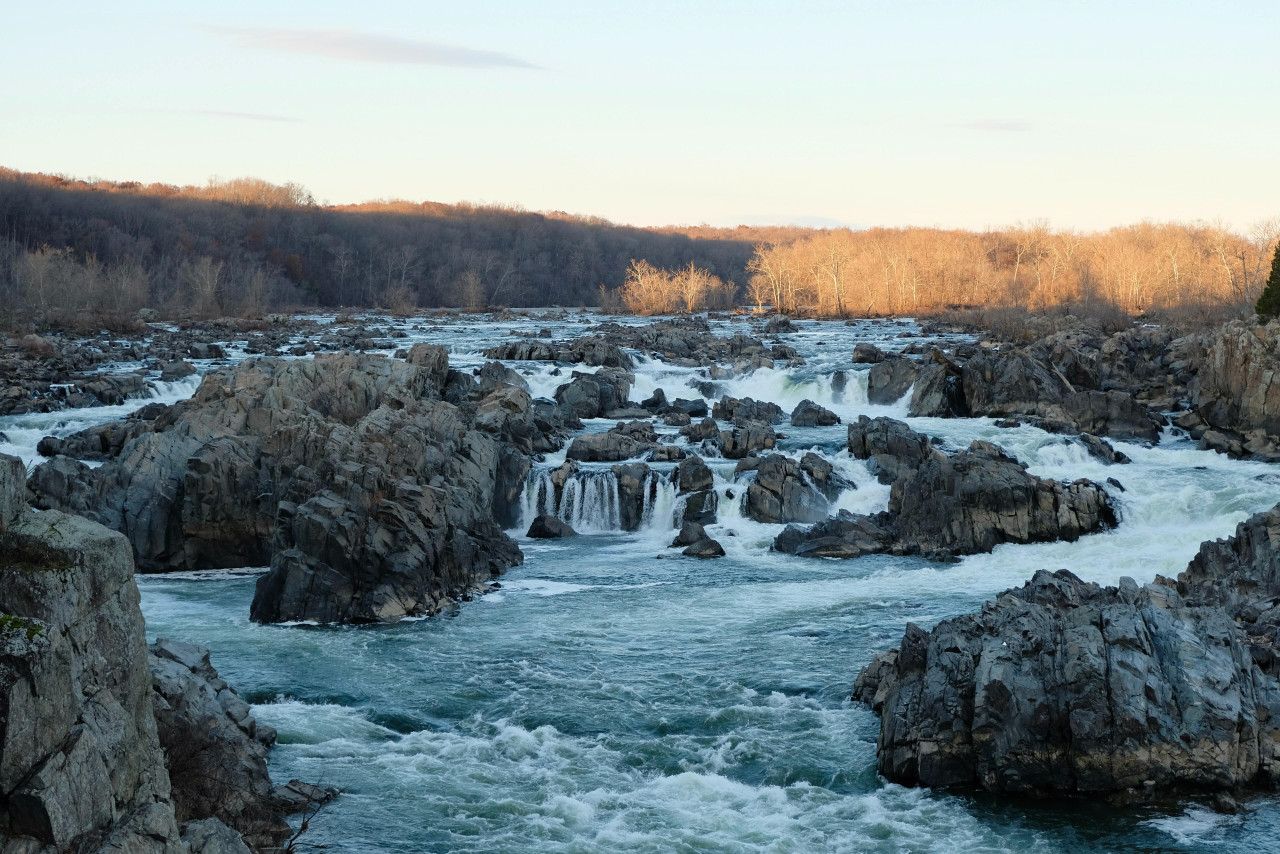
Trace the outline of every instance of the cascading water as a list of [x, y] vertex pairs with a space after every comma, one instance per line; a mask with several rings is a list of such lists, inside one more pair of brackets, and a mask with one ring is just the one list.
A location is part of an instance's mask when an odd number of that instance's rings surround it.
[[[585, 854], [589, 852], [730, 851], [740, 854], [797, 851], [947, 854], [959, 850], [1004, 854], [1109, 851], [1241, 852], [1273, 849], [1280, 803], [1264, 796], [1249, 800], [1246, 816], [1221, 816], [1196, 808], [1099, 809], [1095, 804], [1002, 807], [990, 801], [882, 784], [874, 774], [878, 718], [848, 701], [850, 681], [873, 654], [897, 645], [908, 620], [924, 626], [980, 608], [983, 601], [1043, 569], [1066, 568], [1100, 584], [1178, 574], [1203, 540], [1226, 536], [1242, 518], [1276, 503], [1275, 466], [1229, 460], [1169, 436], [1154, 448], [1120, 445], [1133, 464], [1106, 467], [1063, 439], [1028, 427], [1000, 429], [989, 419], [912, 419], [912, 426], [959, 449], [978, 439], [999, 443], [1043, 477], [1121, 480], [1122, 522], [1114, 531], [1071, 542], [1004, 547], [948, 565], [885, 555], [846, 561], [799, 559], [768, 550], [782, 526], [755, 522], [742, 513], [748, 477], [734, 481], [734, 460], [708, 459], [719, 504], [707, 532], [724, 545], [726, 557], [706, 562], [680, 557], [667, 530], [688, 501], [656, 466], [639, 494], [624, 494], [612, 469], [584, 467], [555, 487], [561, 455], [537, 464], [522, 497], [526, 525], [540, 512], [554, 513], [581, 531], [615, 535], [520, 542], [527, 560], [501, 578], [502, 589], [463, 606], [453, 617], [379, 627], [295, 629], [247, 622], [255, 579], [238, 573], [140, 579], [149, 635], [194, 639], [210, 647], [223, 678], [257, 701], [253, 714], [280, 734], [269, 763], [276, 782], [297, 778], [340, 787], [345, 794], [310, 820], [309, 840], [335, 851]], [[854, 327], [806, 322], [785, 340], [808, 364], [717, 382], [715, 393], [773, 401], [788, 410], [806, 396], [850, 422], [860, 414], [904, 416], [903, 410], [865, 404], [865, 370], [848, 362], [856, 340], [899, 350], [914, 326], [870, 322]], [[842, 449], [844, 428], [782, 427], [781, 453], [817, 452], [852, 484], [831, 507], [869, 514], [885, 509], [890, 491]], [[482, 365], [481, 349], [506, 340], [511, 324], [530, 336], [549, 326], [557, 339], [583, 334], [589, 319], [576, 316], [424, 327], [419, 320], [379, 320], [415, 340], [448, 344]], [[706, 397], [702, 370], [653, 360], [637, 364], [633, 400], [663, 386], [669, 399]], [[564, 366], [511, 362], [543, 397], [569, 378]], [[100, 408], [40, 417], [86, 427], [118, 415]], [[836, 370], [847, 371], [842, 401], [829, 384]], [[621, 533], [624, 514], [640, 515], [637, 534]], [[717, 335], [732, 334], [738, 322], [712, 320]], [[0, 425], [19, 434], [16, 417]]]

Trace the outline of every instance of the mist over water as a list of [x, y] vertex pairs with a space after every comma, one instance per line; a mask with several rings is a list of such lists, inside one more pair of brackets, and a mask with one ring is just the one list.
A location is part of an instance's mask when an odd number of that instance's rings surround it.
[[[1264, 851], [1274, 846], [1280, 827], [1280, 802], [1254, 799], [1245, 817], [1219, 816], [1192, 802], [1170, 810], [1077, 803], [1012, 803], [884, 784], [875, 776], [876, 717], [848, 700], [853, 678], [872, 655], [897, 643], [908, 620], [925, 626], [969, 610], [1040, 569], [1066, 568], [1099, 584], [1179, 573], [1203, 540], [1227, 536], [1240, 520], [1280, 500], [1280, 471], [1202, 451], [1170, 432], [1155, 448], [1117, 443], [1133, 464], [1104, 467], [1067, 438], [1027, 427], [1000, 430], [990, 419], [912, 419], [913, 428], [942, 438], [951, 450], [982, 438], [999, 444], [1043, 477], [1121, 481], [1112, 494], [1122, 520], [1115, 530], [1072, 543], [1008, 546], [949, 565], [880, 555], [849, 561], [799, 559], [767, 550], [782, 526], [754, 523], [741, 512], [746, 480], [733, 481], [734, 460], [709, 459], [719, 499], [718, 522], [707, 529], [725, 548], [726, 558], [699, 562], [668, 548], [681, 500], [669, 485], [655, 478], [641, 529], [622, 533], [615, 480], [608, 465], [583, 465], [557, 506], [547, 472], [564, 461], [563, 451], [536, 464], [525, 495], [524, 525], [538, 512], [555, 512], [583, 533], [569, 540], [533, 541], [514, 529], [527, 560], [500, 579], [502, 588], [445, 616], [382, 627], [259, 626], [248, 623], [254, 571], [139, 577], [149, 633], [207, 644], [223, 677], [255, 703], [255, 715], [281, 733], [270, 767], [277, 782], [295, 777], [341, 788], [345, 795], [315, 818], [309, 840], [341, 852], [846, 852]], [[866, 404], [865, 367], [848, 362], [854, 343], [866, 340], [894, 350], [917, 339], [911, 324], [867, 322], [856, 326], [812, 322], [781, 338], [808, 360], [801, 368], [764, 370], [708, 386], [701, 372], [648, 359], [638, 364], [632, 399], [642, 400], [660, 386], [670, 398], [726, 394], [776, 402], [788, 412], [807, 397], [853, 421], [859, 414], [905, 416], [905, 402], [884, 408]], [[846, 426], [800, 429], [783, 424], [780, 453], [821, 453], [852, 484], [833, 504], [860, 513], [885, 509], [889, 491], [844, 450]], [[5, 451], [33, 461], [40, 436], [67, 434], [137, 408], [129, 406], [0, 419]], [[425, 340], [449, 345], [454, 368], [481, 366], [481, 350], [505, 339], [513, 325], [481, 321], [430, 327], [389, 321], [409, 334], [397, 347]], [[511, 361], [537, 395], [549, 395], [575, 368]], [[582, 334], [586, 318], [515, 323], [527, 335], [549, 326], [557, 338]], [[199, 378], [154, 393], [166, 402], [191, 395]], [[843, 393], [833, 390], [832, 374], [847, 371]], [[719, 335], [742, 327], [723, 322]]]

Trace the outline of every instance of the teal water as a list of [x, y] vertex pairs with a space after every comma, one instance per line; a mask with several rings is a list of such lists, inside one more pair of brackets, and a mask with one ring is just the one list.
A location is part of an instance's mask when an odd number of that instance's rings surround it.
[[[1133, 465], [1104, 468], [1065, 440], [1030, 428], [1000, 430], [988, 420], [919, 420], [912, 425], [959, 447], [978, 437], [999, 442], [1043, 476], [1121, 480], [1119, 528], [1075, 543], [1009, 547], [949, 565], [880, 556], [850, 561], [811, 561], [771, 554], [767, 545], [780, 528], [744, 520], [735, 500], [722, 497], [719, 525], [710, 528], [729, 554], [718, 561], [687, 560], [668, 548], [674, 503], [656, 501], [650, 524], [632, 535], [608, 530], [553, 544], [520, 540], [527, 562], [501, 578], [502, 588], [441, 617], [382, 627], [255, 626], [247, 621], [255, 570], [139, 578], [149, 633], [206, 644], [223, 676], [255, 704], [255, 715], [281, 733], [270, 767], [278, 782], [295, 777], [341, 788], [345, 795], [314, 819], [306, 840], [335, 852], [1238, 852], [1274, 851], [1280, 832], [1280, 800], [1255, 798], [1242, 816], [1218, 816], [1193, 801], [1163, 810], [1071, 802], [1009, 802], [887, 785], [875, 775], [876, 717], [848, 700], [853, 678], [874, 653], [896, 644], [908, 620], [924, 625], [974, 609], [1000, 590], [1023, 583], [1036, 569], [1064, 567], [1099, 583], [1177, 574], [1204, 540], [1228, 535], [1244, 517], [1280, 501], [1276, 469], [1199, 451], [1170, 432], [1155, 449], [1125, 446]], [[801, 333], [785, 337], [809, 362], [791, 371], [763, 371], [722, 384], [721, 391], [777, 401], [789, 410], [806, 395], [852, 419], [860, 412], [903, 415], [903, 408], [867, 406], [864, 375], [855, 373], [838, 400], [829, 381], [860, 339], [901, 347], [912, 326], [805, 324]], [[786, 453], [817, 449], [858, 486], [841, 497], [839, 505], [868, 512], [883, 507], [888, 494], [842, 448], [844, 427], [796, 431], [784, 426]], [[479, 349], [504, 337], [508, 325], [456, 323], [446, 327], [402, 326], [412, 339], [449, 343], [454, 365], [479, 365]], [[671, 397], [694, 395], [695, 371], [647, 361], [638, 368], [634, 400], [661, 385]], [[548, 367], [514, 364], [542, 394], [562, 381]], [[713, 462], [720, 491], [735, 490], [731, 462]], [[576, 318], [528, 323], [567, 332], [582, 326]]]

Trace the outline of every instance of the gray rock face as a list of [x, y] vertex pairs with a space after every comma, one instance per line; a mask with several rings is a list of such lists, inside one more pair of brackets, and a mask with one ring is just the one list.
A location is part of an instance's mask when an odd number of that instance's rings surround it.
[[716, 558], [725, 556], [725, 552], [722, 546], [718, 541], [708, 538], [704, 538], [690, 545], [682, 551], [682, 555], [704, 559]]
[[700, 456], [692, 455], [681, 461], [677, 468], [678, 487], [680, 492], [695, 492], [712, 488], [714, 480], [713, 473]]
[[774, 549], [800, 555], [853, 557], [870, 553], [919, 554], [934, 559], [948, 559], [958, 555], [988, 552], [998, 544], [1073, 540], [1116, 523], [1108, 496], [1100, 485], [1084, 480], [1066, 484], [1029, 475], [1024, 466], [991, 443], [975, 442], [967, 449], [949, 457], [934, 447], [928, 438], [891, 419], [861, 419], [849, 427], [849, 449], [855, 457], [872, 460], [882, 481], [892, 484], [888, 512], [869, 518], [844, 514], [808, 529], [790, 528], [775, 540]]
[[1158, 441], [1162, 424], [1128, 393], [1117, 391], [1083, 391], [1068, 395], [1062, 402], [1061, 407], [1076, 430], [1097, 435], [1104, 435], [1120, 441], [1140, 441], [1154, 443]]
[[685, 522], [676, 537], [671, 544], [672, 547], [684, 547], [692, 545], [704, 540], [709, 539], [703, 526], [696, 522]]
[[1239, 457], [1252, 455], [1269, 460], [1280, 458], [1280, 354], [1280, 324], [1274, 323], [1260, 326], [1242, 321], [1234, 321], [1223, 326], [1208, 338], [1203, 362], [1191, 387], [1192, 400], [1198, 413], [1210, 427], [1223, 434], [1235, 434], [1209, 444]]
[[268, 727], [258, 727], [247, 703], [220, 678], [210, 662], [207, 648], [160, 638], [149, 647], [147, 656], [152, 681], [155, 716], [159, 738], [169, 764], [174, 812], [180, 823], [216, 817], [255, 848], [275, 848], [292, 834], [279, 803], [274, 799], [266, 762], [268, 747], [274, 742], [275, 732]]
[[1016, 415], [1041, 414], [1044, 407], [1061, 403], [1076, 391], [1062, 374], [1052, 367], [1024, 353], [984, 353], [977, 354], [965, 364], [963, 371], [963, 393], [972, 413], [994, 417], [1006, 417]]
[[[0, 456], [0, 844], [6, 852], [143, 852], [187, 854], [192, 844], [180, 836], [166, 756], [158, 732], [143, 623], [129, 542], [121, 535], [85, 519], [53, 511], [36, 514], [24, 509], [24, 469], [18, 459]], [[238, 833], [221, 833], [222, 848], [198, 851], [245, 851]], [[187, 736], [200, 736], [203, 720]]]
[[728, 459], [741, 459], [764, 450], [770, 450], [775, 447], [777, 436], [771, 426], [747, 426], [719, 432], [719, 441], [723, 456]]
[[756, 480], [748, 486], [744, 510], [750, 518], [764, 523], [815, 522], [826, 518], [829, 506], [827, 498], [808, 481], [797, 462], [787, 457], [772, 454], [761, 457], [756, 468]]
[[495, 574], [520, 561], [519, 551], [500, 526], [512, 524], [529, 465], [528, 455], [557, 445], [567, 426], [557, 405], [532, 401], [526, 391], [502, 381], [485, 397], [457, 406], [440, 399], [450, 374], [444, 348], [415, 344], [406, 361], [345, 353], [299, 362], [257, 358], [207, 376], [193, 399], [170, 409], [152, 431], [132, 439], [115, 459], [92, 471], [57, 460], [40, 468], [31, 483], [41, 505], [82, 511], [128, 535], [141, 567], [154, 571], [272, 563], [272, 571], [261, 579], [252, 614], [257, 620], [388, 621], [410, 614], [433, 614], [452, 599], [484, 586]]
[[635, 376], [623, 369], [603, 368], [595, 374], [574, 372], [572, 381], [557, 388], [555, 392], [555, 400], [579, 418], [599, 418], [609, 412], [624, 408]]
[[601, 336], [587, 336], [575, 340], [556, 343], [536, 340], [520, 340], [507, 342], [483, 351], [487, 358], [514, 361], [556, 361], [628, 369], [634, 367], [632, 358], [617, 345]]
[[715, 419], [731, 422], [735, 427], [756, 426], [765, 426], [782, 423], [786, 418], [785, 412], [776, 404], [766, 401], [757, 401], [752, 398], [739, 399], [726, 396], [714, 404], [712, 414]]
[[883, 362], [886, 358], [886, 354], [879, 348], [872, 344], [865, 342], [861, 342], [854, 346], [852, 357], [852, 361], [857, 364], [875, 364]]
[[841, 419], [834, 413], [810, 400], [806, 399], [797, 405], [790, 417], [791, 424], [796, 427], [807, 427], [832, 426], [841, 423]]
[[887, 779], [910, 785], [975, 787], [998, 793], [1109, 793], [1122, 799], [1142, 800], [1172, 789], [1234, 789], [1250, 786], [1274, 787], [1280, 778], [1280, 693], [1273, 638], [1252, 635], [1258, 624], [1237, 625], [1233, 612], [1251, 613], [1250, 604], [1268, 606], [1278, 596], [1276, 546], [1280, 541], [1280, 512], [1273, 510], [1242, 525], [1233, 541], [1206, 544], [1176, 585], [1164, 578], [1140, 588], [1128, 578], [1117, 588], [1099, 588], [1066, 572], [1038, 572], [1029, 585], [1003, 593], [977, 613], [944, 621], [929, 632], [909, 624], [899, 648], [880, 655], [858, 676], [854, 697], [871, 705], [882, 716], [877, 765]]
[[909, 358], [895, 357], [878, 363], [871, 368], [868, 377], [867, 397], [870, 403], [880, 405], [889, 405], [897, 402], [912, 388], [920, 368], [917, 362]]
[[610, 431], [603, 433], [588, 433], [574, 438], [566, 453], [567, 459], [584, 462], [617, 462], [643, 456], [653, 449], [654, 443], [639, 440], [621, 432]]

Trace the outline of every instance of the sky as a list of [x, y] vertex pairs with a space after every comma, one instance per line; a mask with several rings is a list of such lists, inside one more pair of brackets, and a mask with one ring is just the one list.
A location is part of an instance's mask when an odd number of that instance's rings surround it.
[[0, 27], [0, 165], [15, 169], [111, 179], [186, 184], [243, 176], [302, 183], [322, 202], [345, 203], [381, 198], [494, 203], [601, 216], [622, 223], [995, 227], [1043, 218], [1055, 227], [1102, 228], [1148, 219], [1222, 221], [1238, 229], [1280, 214], [1280, 1], [1005, 2], [912, 0], [673, 2], [328, 2], [45, 2], [8, 3]]

